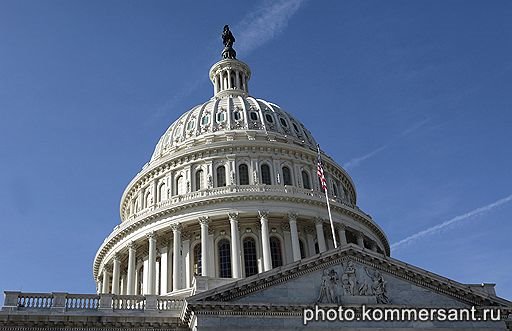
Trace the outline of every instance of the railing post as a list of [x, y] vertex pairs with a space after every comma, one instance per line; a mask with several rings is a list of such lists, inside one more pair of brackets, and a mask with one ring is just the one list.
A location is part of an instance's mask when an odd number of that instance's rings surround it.
[[112, 310], [113, 295], [111, 294], [102, 293], [101, 295], [100, 293], [99, 309], [101, 310], [105, 310], [107, 309]]
[[151, 311], [159, 309], [158, 308], [158, 303], [157, 301], [158, 295], [146, 295], [145, 298], [145, 310]]
[[66, 302], [66, 298], [68, 293], [62, 292], [52, 292], [52, 296], [53, 298], [51, 308], [52, 310], [65, 311]]
[[2, 310], [17, 310], [18, 306], [18, 299], [21, 292], [17, 291], [4, 291], [4, 304], [2, 308]]

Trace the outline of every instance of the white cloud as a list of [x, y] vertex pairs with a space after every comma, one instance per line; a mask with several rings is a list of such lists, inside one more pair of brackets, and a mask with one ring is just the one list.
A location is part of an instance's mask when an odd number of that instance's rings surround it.
[[397, 249], [407, 244], [410, 244], [426, 236], [434, 234], [444, 228], [448, 226], [479, 215], [483, 214], [492, 210], [502, 205], [512, 201], [512, 194], [506, 197], [489, 204], [453, 218], [424, 230], [420, 231], [397, 242], [392, 244], [391, 247], [393, 249]]
[[237, 44], [236, 49], [245, 56], [272, 39], [279, 35], [287, 26], [289, 20], [299, 9], [301, 5], [306, 1], [303, 0], [282, 0], [280, 1], [266, 2], [265, 5], [253, 11], [238, 23], [233, 30], [237, 40]]

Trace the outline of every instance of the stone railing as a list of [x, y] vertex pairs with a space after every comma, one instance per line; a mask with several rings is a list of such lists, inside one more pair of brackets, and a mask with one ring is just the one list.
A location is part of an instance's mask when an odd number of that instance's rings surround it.
[[[251, 194], [263, 194], [291, 195], [299, 197], [303, 197], [312, 198], [316, 200], [325, 200], [325, 193], [311, 189], [305, 189], [294, 186], [272, 185], [266, 185], [260, 184], [258, 185], [232, 185], [221, 187], [210, 188], [178, 195], [174, 195], [167, 199], [150, 206], [129, 216], [124, 220], [132, 220], [143, 217], [154, 210], [166, 208], [171, 206], [175, 206], [202, 199], [220, 196], [239, 195], [240, 193]], [[329, 196], [330, 203], [336, 203], [360, 211], [359, 208], [336, 196]], [[364, 213], [363, 214], [369, 217], [370, 216]]]
[[149, 295], [131, 295], [93, 294], [73, 294], [57, 292], [49, 293], [26, 293], [10, 291], [4, 291], [5, 297], [4, 304], [2, 311], [16, 312], [17, 311], [53, 311], [58, 312], [95, 311], [103, 313], [122, 311], [137, 311], [141, 312], [154, 311], [174, 311], [179, 314], [184, 304], [184, 300], [165, 296]]

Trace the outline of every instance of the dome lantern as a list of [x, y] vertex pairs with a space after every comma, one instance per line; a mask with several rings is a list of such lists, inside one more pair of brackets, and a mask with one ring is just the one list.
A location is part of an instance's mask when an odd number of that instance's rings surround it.
[[235, 39], [230, 30], [228, 25], [225, 25], [222, 36], [224, 47], [222, 54], [223, 59], [212, 66], [209, 73], [210, 79], [214, 87], [214, 97], [222, 97], [226, 95], [239, 95], [248, 96], [248, 81], [250, 78], [251, 72], [248, 65], [236, 59], [236, 51], [232, 48]]

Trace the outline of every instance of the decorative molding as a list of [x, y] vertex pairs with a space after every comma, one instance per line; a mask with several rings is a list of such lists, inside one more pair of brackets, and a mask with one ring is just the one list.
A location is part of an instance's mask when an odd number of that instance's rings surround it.
[[229, 214], [228, 212], [228, 217], [230, 221], [234, 222], [238, 222], [240, 217], [239, 218], [239, 213], [237, 212], [230, 212]]
[[207, 216], [202, 216], [198, 218], [198, 221], [201, 226], [206, 226], [207, 228], [210, 222], [209, 217]]
[[289, 213], [288, 214], [288, 220], [291, 222], [296, 222], [298, 217], [297, 213], [291, 212]]
[[259, 209], [258, 214], [261, 220], [264, 219], [268, 220], [269, 212], [270, 211], [264, 210], [260, 210]]

